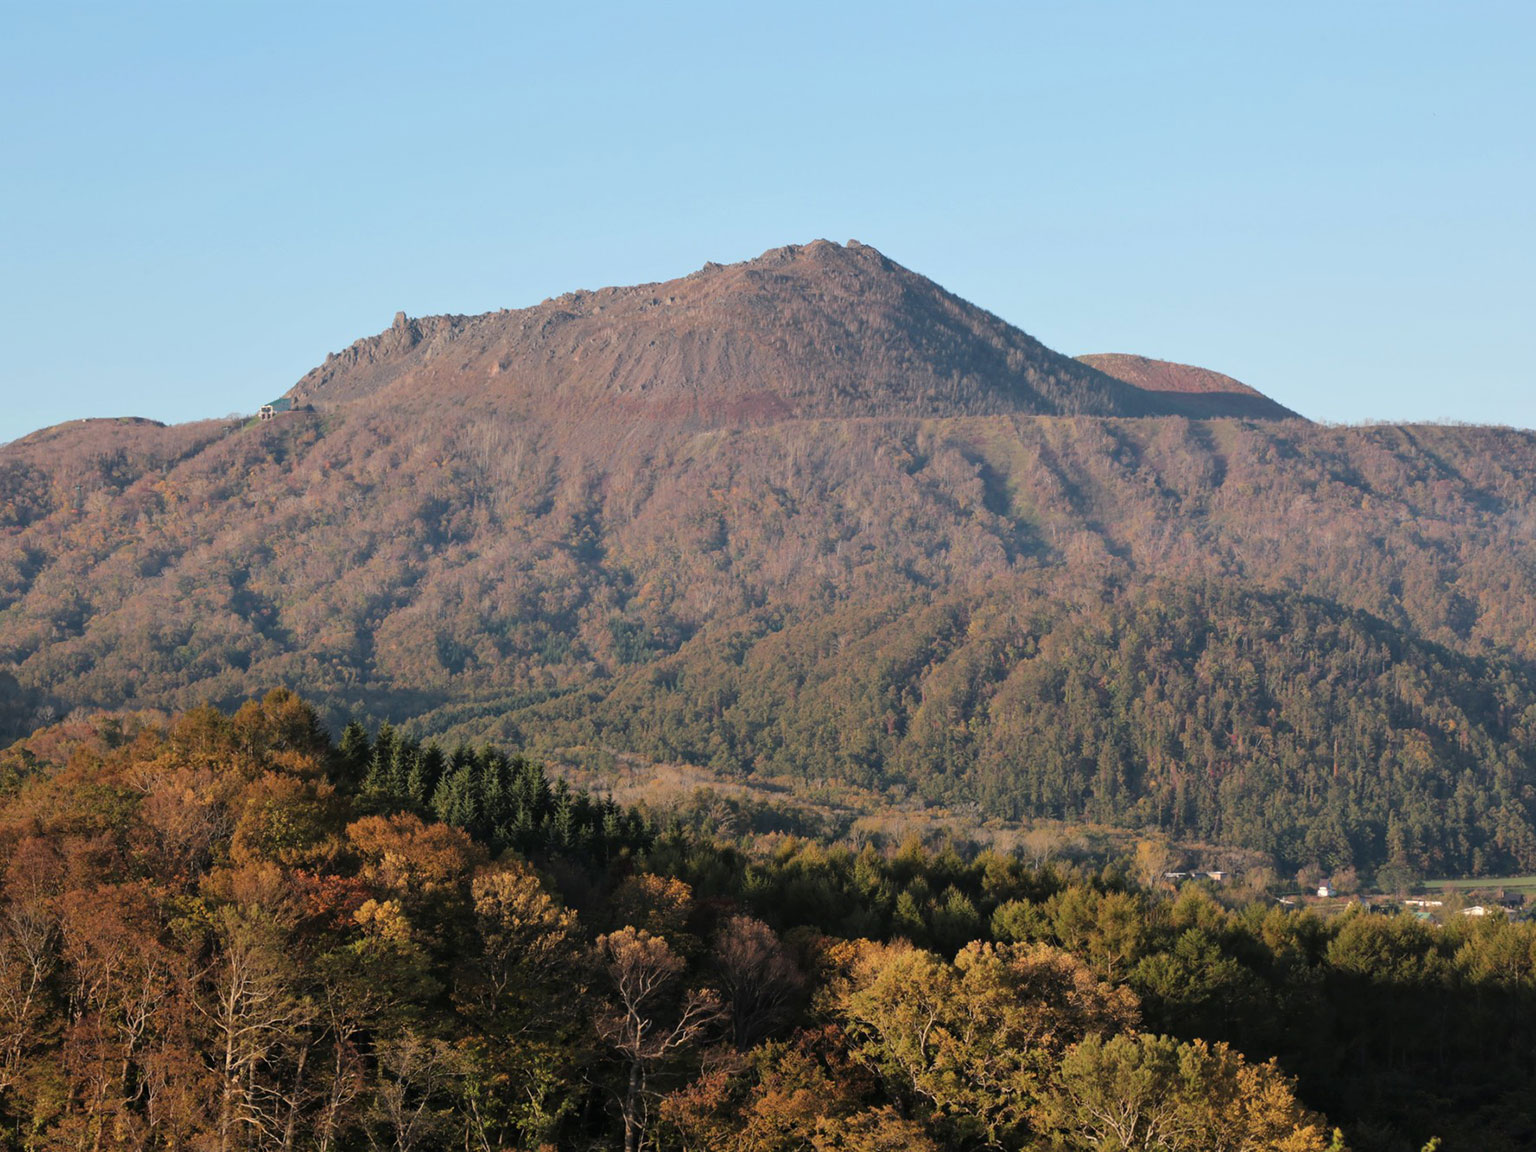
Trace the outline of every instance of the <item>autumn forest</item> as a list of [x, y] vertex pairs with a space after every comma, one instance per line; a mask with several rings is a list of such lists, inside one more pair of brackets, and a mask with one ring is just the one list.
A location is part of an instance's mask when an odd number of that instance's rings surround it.
[[[60, 424], [0, 447], [0, 1146], [32, 1150], [897, 1150], [1153, 1149], [1311, 1152], [1529, 1149], [1536, 1140], [1536, 927], [1500, 911], [1475, 919], [1280, 905], [1298, 875], [1406, 892], [1432, 877], [1492, 878], [1536, 871], [1536, 434], [1493, 426], [1317, 426], [1223, 374], [1133, 356], [1066, 357], [863, 245], [814, 243], [661, 284], [573, 293], [515, 312], [409, 318], [332, 355], [261, 415], [167, 427], [127, 417]], [[1245, 862], [1242, 884], [1169, 880], [1178, 852]], [[618, 786], [671, 773], [700, 787], [671, 793]]]
[[0, 823], [0, 1117], [7, 1142], [22, 1148], [306, 1148], [1029, 1149], [1101, 1147], [1311, 1150], [1342, 1147], [1416, 1149], [1433, 1135], [1480, 1149], [1525, 1148], [1536, 1126], [1528, 1036], [1536, 1003], [1536, 928], [1495, 919], [1439, 927], [1362, 913], [1326, 920], [1263, 903], [1234, 905], [1213, 889], [1145, 887], [1126, 858], [1022, 858], [956, 842], [828, 845], [785, 835], [709, 835], [683, 813], [622, 808], [552, 781], [535, 763], [488, 748], [445, 750], [351, 725], [334, 745], [308, 704], [277, 691], [230, 714], [202, 707], [163, 723], [132, 716], [53, 726], [4, 755]]

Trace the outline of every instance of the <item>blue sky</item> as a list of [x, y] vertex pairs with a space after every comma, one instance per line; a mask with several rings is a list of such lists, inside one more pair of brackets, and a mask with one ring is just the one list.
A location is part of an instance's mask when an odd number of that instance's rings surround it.
[[62, 419], [130, 413], [172, 422], [255, 410], [332, 351], [387, 326], [397, 308], [415, 315], [523, 306], [573, 288], [662, 279], [815, 237], [863, 240], [1065, 352], [1126, 351], [1198, 363], [1237, 376], [1317, 420], [1448, 419], [1536, 426], [1536, 67], [1536, 6], [1528, 3], [1303, 3], [717, 4], [22, 4], [4, 0], [0, 60], [0, 300], [11, 334], [0, 381], [0, 442]]

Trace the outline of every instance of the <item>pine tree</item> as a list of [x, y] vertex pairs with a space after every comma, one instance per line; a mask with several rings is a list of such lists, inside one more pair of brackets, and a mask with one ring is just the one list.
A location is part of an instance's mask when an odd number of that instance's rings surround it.
[[480, 813], [473, 769], [467, 765], [450, 770], [439, 783], [432, 800], [432, 808], [439, 820], [462, 829], [469, 830], [479, 822]]
[[353, 786], [360, 786], [367, 775], [372, 754], [372, 745], [362, 724], [356, 720], [352, 720], [345, 726], [338, 749], [339, 775], [342, 781]]

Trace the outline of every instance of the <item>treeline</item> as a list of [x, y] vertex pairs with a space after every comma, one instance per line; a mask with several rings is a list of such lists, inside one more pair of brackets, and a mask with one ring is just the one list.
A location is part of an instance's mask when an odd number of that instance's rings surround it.
[[652, 833], [639, 811], [623, 809], [610, 798], [597, 798], [573, 790], [562, 778], [551, 782], [541, 766], [521, 756], [509, 757], [496, 749], [461, 746], [447, 756], [438, 745], [401, 736], [386, 723], [373, 741], [355, 720], [344, 729], [338, 750], [344, 780], [359, 784], [357, 802], [361, 811], [408, 812], [462, 829], [496, 854], [510, 849], [526, 855], [548, 852], [588, 857], [601, 862], [646, 846]]
[[334, 747], [305, 703], [279, 691], [230, 715], [200, 707], [163, 724], [126, 716], [45, 729], [0, 755], [0, 1120], [6, 1145], [24, 1149], [620, 1148], [778, 1150], [1165, 1148], [1337, 1149], [1336, 1122], [1354, 1149], [1415, 1152], [1432, 1136], [1488, 1150], [1527, 1148], [1536, 1129], [1536, 931], [1495, 918], [1441, 928], [1359, 913], [1332, 921], [1261, 905], [1229, 909], [1202, 889], [1167, 895], [1128, 876], [1147, 861], [1030, 859], [953, 844], [835, 845], [781, 837], [724, 841], [667, 818], [564, 792], [524, 759], [486, 750], [450, 752], [352, 728]]
[[626, 680], [526, 710], [519, 720], [536, 740], [624, 745], [658, 760], [704, 763], [725, 774], [767, 773], [806, 781], [901, 789], [943, 802], [975, 800], [992, 814], [1163, 828], [1172, 835], [1261, 849], [1292, 870], [1309, 865], [1437, 874], [1505, 874], [1536, 869], [1536, 677], [1522, 665], [1475, 659], [1401, 633], [1379, 619], [1296, 593], [1269, 593], [1216, 581], [1166, 584], [1077, 604], [1043, 596], [950, 600], [924, 606], [896, 600], [841, 609], [818, 621], [768, 635], [744, 654], [736, 636], [708, 638]]

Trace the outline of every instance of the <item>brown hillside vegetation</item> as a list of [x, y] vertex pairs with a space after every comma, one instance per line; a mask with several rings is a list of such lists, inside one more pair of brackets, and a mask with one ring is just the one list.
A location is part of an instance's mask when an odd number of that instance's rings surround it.
[[1271, 400], [1256, 390], [1228, 376], [1204, 368], [1124, 354], [1097, 354], [1076, 357], [1079, 361], [1110, 376], [1141, 389], [1168, 397], [1178, 395], [1186, 406], [1178, 413], [1192, 417], [1237, 416], [1253, 419], [1277, 419], [1298, 418], [1296, 413]]
[[982, 803], [995, 813], [1146, 824], [1309, 861], [1469, 869], [1536, 868], [1536, 554], [1536, 436], [1490, 428], [1321, 428], [1301, 422], [1037, 414], [1117, 411], [1158, 398], [1061, 357], [866, 248], [817, 244], [660, 286], [582, 294], [520, 313], [405, 322], [317, 369], [293, 393], [316, 410], [240, 425], [72, 424], [0, 448], [0, 723], [14, 735], [71, 710], [230, 704], [279, 683], [305, 690], [332, 718], [353, 712], [455, 739], [501, 738], [546, 750], [605, 749], [714, 767]]

